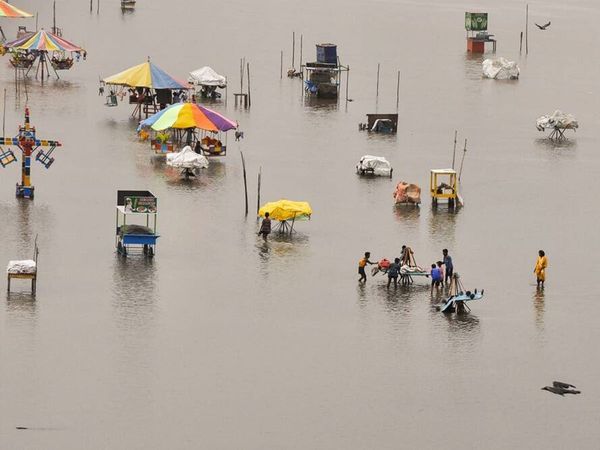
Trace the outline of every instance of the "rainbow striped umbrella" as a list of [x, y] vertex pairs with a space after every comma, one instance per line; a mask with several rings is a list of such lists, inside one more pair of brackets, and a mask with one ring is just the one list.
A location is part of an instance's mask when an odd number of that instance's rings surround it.
[[15, 18], [26, 18], [33, 17], [33, 15], [29, 13], [19, 9], [3, 0], [0, 0], [0, 17]]
[[82, 48], [64, 39], [44, 30], [42, 30], [35, 33], [30, 33], [18, 39], [4, 45], [5, 48], [21, 50], [56, 51], [67, 51], [69, 52], [82, 51]]
[[237, 124], [231, 120], [218, 113], [203, 106], [192, 103], [176, 103], [140, 122], [138, 129], [149, 127], [157, 131], [164, 130], [168, 128], [185, 129], [192, 128], [196, 128], [208, 131], [226, 131], [237, 128]]

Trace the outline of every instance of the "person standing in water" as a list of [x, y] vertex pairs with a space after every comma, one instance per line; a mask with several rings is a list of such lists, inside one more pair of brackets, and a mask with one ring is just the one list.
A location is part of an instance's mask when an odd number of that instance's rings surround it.
[[539, 255], [534, 269], [534, 272], [536, 276], [537, 284], [537, 288], [543, 288], [545, 280], [545, 270], [548, 266], [547, 259], [543, 250], [539, 250], [538, 255]]
[[453, 272], [453, 264], [452, 257], [448, 254], [448, 250], [447, 249], [443, 249], [443, 260], [445, 276], [444, 275], [446, 285], [449, 285], [448, 281], [452, 278]]
[[267, 211], [265, 214], [264, 220], [263, 218], [260, 229], [258, 233], [258, 235], [262, 235], [264, 240], [267, 240], [267, 238], [271, 231], [271, 222], [270, 215]]
[[387, 286], [389, 289], [392, 279], [394, 283], [394, 287], [397, 287], [398, 278], [400, 271], [400, 258], [395, 258], [394, 263], [393, 263], [389, 266], [387, 274], [388, 276], [388, 281]]
[[440, 284], [443, 280], [442, 277], [442, 273], [441, 269], [437, 267], [435, 263], [431, 265], [431, 269], [430, 273], [431, 279], [431, 294], [433, 294], [434, 287], [439, 288]]
[[369, 260], [370, 256], [370, 252], [365, 252], [364, 256], [365, 257], [360, 260], [359, 259], [358, 272], [360, 276], [360, 277], [358, 281], [361, 282], [366, 282], [367, 278], [365, 270], [366, 265], [369, 264], [373, 265], [374, 263]]

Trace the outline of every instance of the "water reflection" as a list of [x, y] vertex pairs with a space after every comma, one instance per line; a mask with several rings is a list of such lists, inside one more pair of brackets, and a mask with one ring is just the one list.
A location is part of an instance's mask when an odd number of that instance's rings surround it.
[[468, 52], [464, 52], [464, 60], [465, 74], [468, 79], [477, 80], [482, 78], [482, 61], [488, 57], [483, 54]]
[[478, 336], [480, 333], [480, 321], [478, 317], [471, 312], [460, 314], [453, 313], [447, 314], [436, 312], [443, 317], [447, 324], [447, 329], [448, 339], [451, 345], [459, 345], [470, 344], [473, 342], [473, 338]]
[[[577, 141], [573, 139], [568, 139], [557, 141], [546, 137], [544, 138], [539, 138], [535, 139], [534, 143], [536, 147], [540, 149], [549, 151], [566, 150], [575, 150], [577, 147]], [[574, 152], [571, 151], [567, 152], [552, 153], [554, 154], [558, 154], [562, 156], [574, 156]]]
[[536, 325], [541, 332], [544, 328], [545, 301], [544, 288], [540, 288], [536, 287], [536, 289], [532, 297], [533, 299], [534, 312], [535, 316], [535, 321]]
[[154, 259], [138, 256], [125, 257], [115, 256], [113, 275], [113, 305], [117, 314], [117, 322], [124, 331], [138, 330], [148, 326], [153, 316], [157, 295], [156, 288], [158, 281]]
[[223, 161], [211, 159], [208, 168], [199, 170], [194, 177], [183, 177], [181, 169], [171, 167], [166, 164], [164, 156], [155, 156], [151, 158], [151, 165], [154, 175], [164, 180], [169, 190], [178, 191], [195, 191], [201, 189], [210, 188], [221, 189], [222, 183], [227, 173], [227, 166]]
[[304, 103], [304, 106], [315, 111], [321, 112], [330, 111], [337, 111], [339, 108], [339, 104], [338, 99], [324, 99], [316, 98], [311, 96], [305, 95], [303, 99]]
[[448, 245], [454, 244], [455, 233], [455, 229], [458, 215], [460, 214], [461, 208], [452, 208], [445, 204], [434, 206], [431, 207], [429, 218], [429, 233], [432, 239], [434, 239], [438, 242], [449, 243]]
[[[6, 298], [7, 302], [7, 311], [8, 315], [16, 318], [17, 316], [22, 319], [24, 318], [30, 321], [35, 321], [36, 317], [36, 302], [35, 295], [30, 291], [31, 281], [29, 280], [12, 279], [11, 282], [11, 292], [7, 292]], [[13, 288], [20, 289], [20, 283], [27, 289], [23, 291], [18, 291], [12, 290]]]
[[398, 222], [408, 226], [410, 228], [416, 229], [418, 227], [420, 220], [420, 213], [421, 207], [413, 205], [398, 204], [394, 206], [394, 214]]

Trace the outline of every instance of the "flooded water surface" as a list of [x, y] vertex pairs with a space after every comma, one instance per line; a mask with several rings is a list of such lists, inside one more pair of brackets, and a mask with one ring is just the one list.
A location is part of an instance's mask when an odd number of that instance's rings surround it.
[[[40, 246], [38, 292], [34, 300], [25, 281], [16, 281], [0, 303], [0, 449], [198, 449], [597, 448], [600, 435], [598, 327], [594, 309], [598, 297], [594, 255], [600, 251], [596, 189], [600, 168], [598, 129], [598, 6], [595, 1], [530, 1], [530, 22], [553, 22], [547, 32], [530, 28], [528, 56], [519, 54], [519, 33], [525, 29], [525, 3], [481, 1], [475, 7], [490, 14], [490, 30], [498, 40], [498, 54], [520, 63], [521, 80], [506, 82], [481, 79], [481, 57], [466, 55], [464, 13], [475, 5], [462, 1], [284, 2], [227, 0], [215, 7], [182, 1], [139, 0], [134, 13], [122, 14], [117, 0], [102, 1], [99, 14], [89, 14], [89, 5], [57, 0], [57, 21], [66, 38], [87, 48], [89, 57], [44, 86], [32, 79], [18, 97], [7, 56], [0, 61], [0, 82], [7, 92], [6, 135], [15, 136], [27, 103], [39, 137], [63, 142], [49, 171], [35, 161], [31, 172], [37, 195], [33, 202], [13, 198], [20, 163], [0, 169], [0, 264], [30, 257], [36, 235]], [[230, 136], [227, 156], [215, 161], [195, 180], [185, 181], [137, 139], [129, 105], [107, 108], [98, 93], [98, 80], [149, 58], [177, 78], [206, 64], [229, 77], [228, 101], [210, 105], [238, 122], [246, 137], [238, 143]], [[447, 247], [466, 287], [486, 290], [467, 316], [441, 315], [426, 280], [389, 290], [381, 274], [358, 285], [357, 262], [369, 250], [373, 260], [398, 256], [403, 243], [412, 246], [419, 265], [431, 265]], [[284, 70], [291, 65], [291, 31], [303, 36], [303, 61], [314, 60], [314, 43], [335, 42], [343, 64], [350, 65], [349, 102], [316, 102], [303, 99], [300, 79], [280, 78], [280, 50], [284, 51]], [[117, 189], [150, 189], [158, 198], [159, 245], [154, 260], [115, 255], [115, 206]], [[310, 201], [314, 212], [310, 221], [298, 222], [292, 239], [274, 236], [266, 243], [256, 235], [257, 174], [262, 173], [262, 202], [285, 198]], [[468, 138], [461, 185], [465, 206], [456, 212], [430, 207], [428, 170], [451, 165], [454, 130], [458, 130], [458, 161]], [[558, 108], [577, 116], [581, 128], [563, 145], [554, 145], [535, 129], [535, 119]], [[399, 134], [386, 136], [357, 131], [367, 112], [395, 113], [397, 71], [400, 75]], [[363, 154], [383, 155], [394, 165], [394, 179], [359, 179], [354, 165]], [[394, 208], [392, 193], [400, 179], [421, 185], [423, 202], [419, 208]], [[252, 109], [235, 109], [232, 94], [239, 90], [239, 58], [250, 62]], [[536, 290], [533, 268], [540, 247], [550, 259], [545, 291]], [[568, 381], [582, 390], [582, 395], [561, 397], [539, 389], [555, 380]], [[51, 6], [23, 0], [17, 6], [39, 13], [39, 27], [51, 28]], [[250, 214], [246, 219], [240, 149], [247, 162]], [[36, 20], [4, 21], [1, 25], [10, 40], [20, 23], [34, 29]], [[377, 63], [382, 69], [376, 98]]]

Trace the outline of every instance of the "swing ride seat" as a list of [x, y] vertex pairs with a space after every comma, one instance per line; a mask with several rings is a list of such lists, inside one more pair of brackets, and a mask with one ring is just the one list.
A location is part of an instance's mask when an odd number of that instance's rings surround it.
[[11, 149], [4, 150], [0, 148], [0, 164], [3, 168], [10, 164], [11, 163], [16, 161], [16, 157], [12, 151]]
[[459, 292], [458, 295], [449, 297], [441, 308], [440, 311], [444, 313], [454, 312], [459, 304], [470, 301], [479, 300], [483, 298], [483, 292], [468, 292]]
[[24, 59], [20, 58], [18, 59], [12, 58], [11, 57], [10, 62], [13, 67], [17, 69], [27, 69], [31, 68], [34, 62], [34, 60], [28, 59]]
[[55, 71], [56, 70], [68, 70], [72, 67], [74, 63], [73, 59], [67, 59], [61, 60], [51, 59], [51, 64]]
[[47, 169], [52, 165], [55, 159], [41, 150], [37, 153], [36, 158], [37, 162], [38, 161]]
[[106, 99], [105, 106], [112, 107], [114, 107], [118, 105], [117, 96], [114, 94], [106, 96]]

